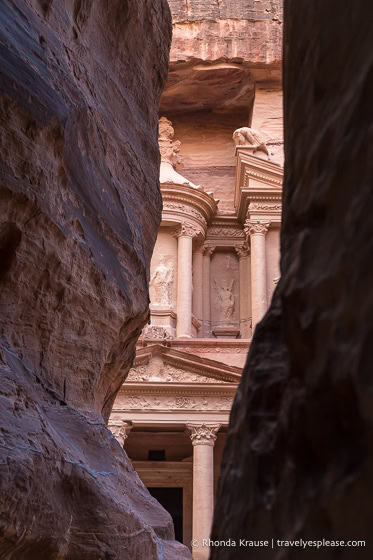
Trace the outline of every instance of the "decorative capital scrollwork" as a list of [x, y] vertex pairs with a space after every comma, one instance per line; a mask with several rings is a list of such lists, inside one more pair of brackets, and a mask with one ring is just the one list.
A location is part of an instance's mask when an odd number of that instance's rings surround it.
[[216, 424], [204, 423], [200, 424], [186, 423], [187, 433], [191, 439], [193, 445], [208, 445], [213, 446], [216, 440], [217, 434], [222, 424]]
[[124, 446], [124, 442], [128, 437], [131, 430], [133, 426], [133, 422], [131, 421], [124, 421], [124, 420], [119, 423], [109, 423], [108, 427], [111, 431], [116, 439], [122, 447]]
[[188, 237], [195, 238], [198, 236], [203, 235], [203, 230], [197, 227], [192, 224], [185, 222], [183, 222], [171, 231], [172, 235], [177, 238], [184, 236]]
[[216, 248], [217, 247], [205, 246], [204, 249], [204, 256], [211, 258]]
[[272, 222], [268, 221], [254, 220], [247, 219], [245, 222], [244, 229], [246, 234], [251, 236], [252, 235], [258, 234], [263, 235], [265, 236]]
[[248, 246], [249, 245], [244, 244], [243, 245], [239, 247], [235, 247], [236, 254], [238, 255], [239, 259], [248, 257], [250, 254], [250, 250]]

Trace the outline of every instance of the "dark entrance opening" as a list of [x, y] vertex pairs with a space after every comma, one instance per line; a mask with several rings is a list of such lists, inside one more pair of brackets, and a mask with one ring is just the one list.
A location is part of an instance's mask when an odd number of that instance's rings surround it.
[[148, 489], [152, 496], [157, 499], [160, 503], [171, 515], [174, 523], [175, 533], [175, 539], [180, 542], [183, 542], [183, 488], [148, 488]]

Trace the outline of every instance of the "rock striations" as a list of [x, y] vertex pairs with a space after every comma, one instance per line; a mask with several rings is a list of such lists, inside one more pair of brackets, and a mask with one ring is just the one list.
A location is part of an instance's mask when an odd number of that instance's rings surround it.
[[161, 215], [157, 134], [159, 98], [166, 79], [171, 30], [169, 10], [165, 0], [96, 0], [0, 0], [0, 44], [0, 350], [0, 557], [4, 559], [149, 560], [190, 558], [188, 550], [173, 541], [172, 519], [147, 492], [119, 445], [104, 424], [134, 354], [136, 339], [148, 317], [149, 264]]
[[285, 4], [285, 149], [286, 155], [282, 241], [281, 278], [269, 311], [257, 329], [239, 390], [233, 406], [213, 529], [213, 539], [284, 539], [366, 541], [365, 546], [309, 547], [304, 550], [294, 547], [262, 547], [250, 552], [246, 547], [213, 549], [211, 559], [217, 560], [266, 559], [367, 560], [373, 558], [372, 519], [373, 485], [372, 368], [373, 264], [373, 164], [373, 44], [371, 26], [372, 5], [368, 0], [352, 5], [335, 0], [288, 0]]

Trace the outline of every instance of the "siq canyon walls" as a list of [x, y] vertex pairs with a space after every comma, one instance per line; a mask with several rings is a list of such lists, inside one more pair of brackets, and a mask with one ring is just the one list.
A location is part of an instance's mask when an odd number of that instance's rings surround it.
[[[257, 328], [232, 411], [212, 534], [213, 539], [284, 539], [366, 541], [363, 547], [289, 548], [261, 547], [252, 552], [254, 559], [369, 560], [373, 554], [371, 528], [373, 493], [372, 359], [373, 209], [372, 187], [373, 179], [373, 44], [370, 21], [373, 6], [367, 0], [353, 6], [333, 0], [287, 0], [285, 5], [284, 66], [285, 94], [285, 133], [286, 160], [283, 211], [281, 277], [269, 311]], [[212, 560], [246, 560], [250, 551], [244, 547], [212, 548]]]
[[13, 560], [82, 559], [132, 560], [190, 558], [188, 550], [173, 541], [172, 519], [145, 490], [127, 457], [105, 425], [115, 397], [134, 357], [136, 339], [148, 317], [149, 264], [161, 216], [157, 135], [159, 98], [166, 79], [171, 32], [171, 21], [167, 4], [164, 0], [112, 1], [1, 0], [0, 47], [0, 154], [0, 400], [0, 557]]

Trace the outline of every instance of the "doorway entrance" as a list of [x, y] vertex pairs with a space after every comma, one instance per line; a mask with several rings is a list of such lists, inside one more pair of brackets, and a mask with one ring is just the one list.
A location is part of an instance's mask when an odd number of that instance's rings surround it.
[[183, 541], [183, 488], [179, 487], [173, 487], [169, 488], [165, 487], [148, 487], [148, 489], [151, 494], [170, 514], [173, 520], [175, 531], [175, 539], [182, 543]]

